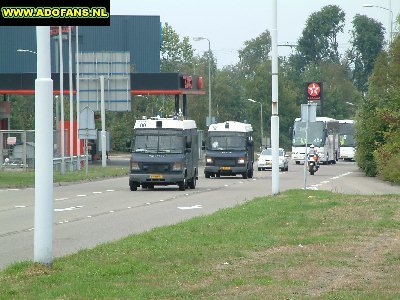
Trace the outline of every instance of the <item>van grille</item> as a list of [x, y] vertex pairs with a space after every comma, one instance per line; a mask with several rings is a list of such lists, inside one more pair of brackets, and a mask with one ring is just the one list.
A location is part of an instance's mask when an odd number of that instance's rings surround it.
[[215, 158], [215, 165], [220, 166], [235, 166], [236, 164], [237, 159], [235, 158]]
[[164, 164], [166, 163], [161, 164], [149, 163], [143, 163], [141, 167], [141, 170], [146, 172], [153, 173], [161, 173], [169, 171], [171, 170], [170, 164]]

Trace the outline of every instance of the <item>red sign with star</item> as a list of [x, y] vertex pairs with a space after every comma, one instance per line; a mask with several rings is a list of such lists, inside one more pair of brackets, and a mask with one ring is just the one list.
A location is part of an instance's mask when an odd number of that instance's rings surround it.
[[310, 82], [306, 83], [306, 99], [309, 101], [322, 100], [322, 82]]

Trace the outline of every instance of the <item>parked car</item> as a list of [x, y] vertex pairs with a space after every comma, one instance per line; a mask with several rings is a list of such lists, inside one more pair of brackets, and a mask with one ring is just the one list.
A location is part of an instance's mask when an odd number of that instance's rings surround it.
[[[265, 148], [261, 153], [259, 156], [258, 161], [258, 169], [259, 171], [272, 169], [272, 148]], [[289, 166], [288, 160], [288, 156], [283, 148], [279, 148], [279, 169], [282, 171], [288, 171], [288, 164]]]

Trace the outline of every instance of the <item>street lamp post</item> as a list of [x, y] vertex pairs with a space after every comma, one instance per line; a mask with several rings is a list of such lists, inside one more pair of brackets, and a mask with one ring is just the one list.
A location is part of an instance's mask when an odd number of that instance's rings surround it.
[[208, 77], [209, 85], [209, 105], [208, 124], [206, 125], [210, 125], [212, 121], [211, 118], [212, 115], [211, 110], [211, 50], [210, 41], [208, 38], [202, 37], [194, 37], [193, 40], [196, 41], [207, 40], [209, 45], [208, 56], [208, 71], [209, 79]]
[[251, 102], [260, 104], [260, 122], [261, 138], [261, 146], [265, 146], [263, 144], [264, 140], [263, 129], [263, 108], [262, 103], [259, 102], [252, 99], [248, 99], [246, 100]]
[[370, 8], [374, 7], [377, 8], [383, 9], [389, 12], [389, 16], [390, 20], [389, 21], [389, 37], [388, 41], [390, 46], [392, 42], [393, 26], [393, 12], [391, 8], [391, 0], [389, 0], [389, 8], [383, 7], [378, 5], [370, 4], [364, 4], [363, 7]]

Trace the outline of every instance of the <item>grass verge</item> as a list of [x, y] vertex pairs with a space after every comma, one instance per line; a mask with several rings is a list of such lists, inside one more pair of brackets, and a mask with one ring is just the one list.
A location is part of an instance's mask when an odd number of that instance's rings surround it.
[[291, 190], [274, 197], [261, 197], [239, 206], [219, 211], [211, 215], [192, 219], [176, 225], [158, 228], [111, 243], [103, 244], [91, 250], [84, 250], [72, 255], [55, 259], [51, 268], [28, 262], [15, 264], [0, 273], [0, 298], [31, 299], [94, 299], [98, 298], [149, 299], [399, 299], [400, 265], [400, 195], [372, 196], [358, 196], [342, 195], [324, 191]]
[[[55, 171], [53, 178], [54, 183], [58, 183], [75, 182], [87, 180], [93, 180], [112, 177], [128, 175], [129, 169], [128, 167], [114, 166], [108, 166], [104, 168], [100, 165], [90, 165], [88, 169], [88, 175], [86, 176], [85, 169], [77, 171], [71, 172], [67, 171], [63, 176], [59, 171]], [[26, 171], [20, 170], [14, 171], [0, 172], [0, 188], [14, 188], [33, 187], [35, 179], [35, 172], [30, 170]]]

